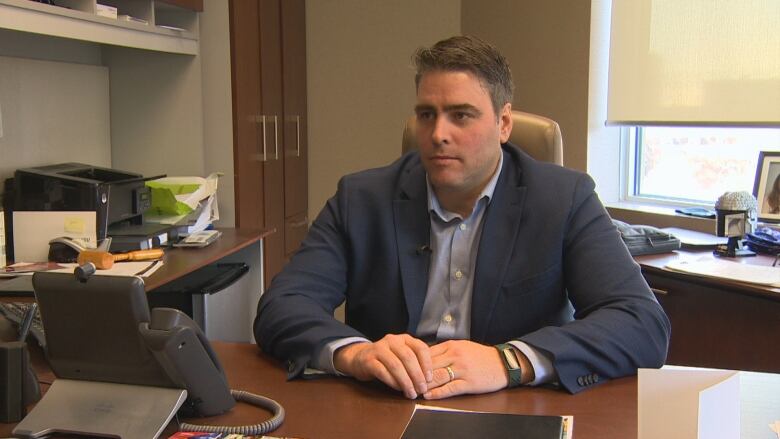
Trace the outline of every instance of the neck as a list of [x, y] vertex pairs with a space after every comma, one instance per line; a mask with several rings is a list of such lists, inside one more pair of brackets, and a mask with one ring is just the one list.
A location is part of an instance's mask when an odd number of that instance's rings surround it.
[[474, 193], [466, 194], [456, 191], [450, 191], [438, 189], [434, 189], [437, 198], [442, 208], [450, 212], [456, 213], [463, 218], [466, 218], [470, 216], [476, 204], [479, 195], [484, 187], [484, 186]]

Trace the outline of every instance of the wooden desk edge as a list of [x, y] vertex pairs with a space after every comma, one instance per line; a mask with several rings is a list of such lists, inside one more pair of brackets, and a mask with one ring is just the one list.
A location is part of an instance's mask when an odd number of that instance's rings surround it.
[[[223, 232], [221, 237], [209, 246], [202, 248], [178, 248], [168, 249], [163, 260], [164, 264], [158, 271], [145, 280], [146, 290], [151, 291], [163, 285], [193, 272], [203, 267], [216, 262], [228, 256], [238, 252], [260, 241], [270, 234], [275, 232], [275, 229], [252, 229], [230, 228], [218, 228]], [[175, 260], [184, 256], [193, 256], [186, 259], [188, 263], [182, 264], [174, 264]]]

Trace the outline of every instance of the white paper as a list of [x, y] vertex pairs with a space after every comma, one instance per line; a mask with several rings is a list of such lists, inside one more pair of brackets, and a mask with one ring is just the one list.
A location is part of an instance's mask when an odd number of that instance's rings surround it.
[[703, 390], [699, 394], [698, 438], [708, 438], [729, 438], [740, 439], [740, 378], [736, 372], [730, 377], [715, 385]]
[[[738, 372], [721, 370], [665, 367], [661, 369], [638, 369], [638, 439], [672, 438], [679, 439], [708, 439], [714, 437], [721, 439], [739, 439], [739, 389]], [[726, 431], [731, 432], [735, 431], [736, 435], [703, 436], [699, 428], [700, 424], [715, 423]], [[728, 401], [736, 401], [736, 410], [731, 409]], [[729, 404], [725, 407], [717, 407], [718, 403]], [[723, 419], [714, 419], [719, 415]], [[704, 406], [699, 405], [703, 399]], [[718, 387], [724, 383], [723, 388]]]
[[14, 211], [13, 215], [14, 261], [19, 262], [42, 262], [48, 260], [49, 241], [54, 238], [61, 237], [82, 238], [92, 247], [97, 247], [96, 224], [96, 213], [92, 211], [72, 211], [68, 212], [56, 211]]
[[691, 261], [674, 261], [667, 264], [665, 268], [675, 271], [690, 273], [710, 277], [714, 277], [735, 280], [743, 282], [750, 283], [773, 286], [780, 286], [780, 267], [775, 267], [760, 265], [743, 264], [738, 262], [719, 259], [707, 259], [709, 260]]

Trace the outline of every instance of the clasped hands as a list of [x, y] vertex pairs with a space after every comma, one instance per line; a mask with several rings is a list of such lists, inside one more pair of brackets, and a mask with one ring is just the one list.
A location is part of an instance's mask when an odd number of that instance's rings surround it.
[[506, 387], [508, 383], [507, 371], [496, 348], [465, 340], [452, 340], [429, 346], [424, 342], [407, 334], [390, 334], [373, 343], [356, 343], [345, 346], [337, 350], [334, 355], [334, 366], [341, 372], [363, 381], [378, 379], [394, 389], [402, 391], [407, 398], [414, 399], [421, 395], [426, 399], [440, 399], [462, 394], [475, 394], [492, 392]]

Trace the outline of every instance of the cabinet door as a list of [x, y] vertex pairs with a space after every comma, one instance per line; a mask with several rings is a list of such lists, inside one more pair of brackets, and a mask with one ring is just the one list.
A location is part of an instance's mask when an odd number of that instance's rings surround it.
[[281, 12], [280, 0], [260, 0], [258, 20], [260, 47], [259, 55], [261, 70], [261, 109], [266, 121], [265, 140], [268, 146], [266, 159], [263, 163], [264, 172], [263, 189], [265, 201], [265, 227], [276, 229], [275, 233], [270, 234], [264, 241], [265, 278], [267, 287], [273, 278], [282, 268], [285, 262], [285, 240], [284, 210], [285, 200], [284, 156], [283, 152], [284, 138], [281, 28], [280, 16]]
[[236, 0], [230, 2], [231, 20], [231, 46], [233, 63], [234, 139], [234, 155], [236, 179], [236, 204], [238, 225], [242, 227], [259, 227], [276, 230], [264, 239], [264, 270], [266, 286], [282, 268], [290, 254], [297, 248], [307, 230], [307, 153], [305, 0]]
[[308, 228], [307, 203], [308, 194], [307, 167], [307, 117], [305, 5], [305, 0], [284, 0], [281, 5], [284, 111], [284, 192], [285, 238], [286, 257], [290, 256], [298, 247]]
[[264, 228], [263, 164], [262, 127], [260, 123], [261, 108], [260, 91], [260, 43], [258, 23], [258, 3], [250, 1], [231, 1], [229, 9], [231, 40], [231, 62], [233, 90], [234, 165], [236, 220], [238, 227], [251, 228]]

